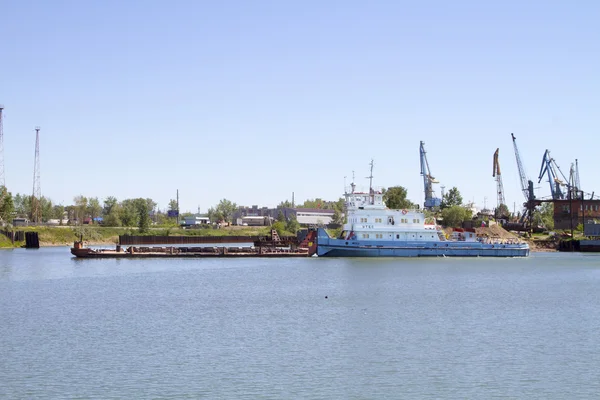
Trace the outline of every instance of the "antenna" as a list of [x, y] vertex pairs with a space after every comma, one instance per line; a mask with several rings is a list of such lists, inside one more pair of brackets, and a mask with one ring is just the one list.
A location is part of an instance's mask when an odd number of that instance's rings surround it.
[[31, 218], [33, 223], [38, 224], [42, 222], [41, 219], [41, 197], [40, 174], [40, 165], [39, 142], [39, 136], [40, 126], [35, 126], [36, 136], [35, 152], [34, 165], [33, 188], [32, 200], [31, 203], [32, 209]]
[[370, 176], [366, 177], [369, 179], [369, 193], [372, 194], [373, 192], [372, 186], [373, 172], [374, 160], [372, 159], [370, 163]]
[[355, 171], [352, 171], [352, 178], [351, 189], [351, 193], [354, 193], [356, 187], [355, 182]]
[[[5, 182], [4, 161], [4, 155], [3, 132], [3, 112], [4, 106], [0, 104], [0, 186], [5, 187]], [[3, 193], [2, 196], [3, 198]]]

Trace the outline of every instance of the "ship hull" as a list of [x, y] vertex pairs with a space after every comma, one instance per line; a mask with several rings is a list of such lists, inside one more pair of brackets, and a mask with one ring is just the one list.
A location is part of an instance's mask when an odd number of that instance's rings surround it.
[[329, 238], [326, 232], [319, 232], [317, 239], [317, 255], [321, 257], [527, 257], [529, 253], [529, 246], [524, 243], [494, 243], [442, 241], [438, 242], [422, 241], [417, 242], [405, 241], [363, 241], [336, 239]]

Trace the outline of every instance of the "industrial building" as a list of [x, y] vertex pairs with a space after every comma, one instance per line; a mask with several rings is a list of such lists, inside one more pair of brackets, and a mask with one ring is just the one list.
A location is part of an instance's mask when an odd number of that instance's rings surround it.
[[554, 225], [555, 229], [562, 229], [567, 230], [572, 228], [576, 228], [579, 224], [593, 224], [595, 220], [600, 220], [600, 200], [595, 200], [568, 199], [564, 200], [553, 200], [554, 208]]

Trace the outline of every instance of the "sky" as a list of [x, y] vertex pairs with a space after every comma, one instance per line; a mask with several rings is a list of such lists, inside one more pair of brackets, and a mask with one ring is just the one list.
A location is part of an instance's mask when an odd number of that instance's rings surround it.
[[357, 187], [368, 187], [369, 163], [374, 159], [374, 186], [405, 186], [412, 202], [423, 203], [423, 181], [420, 175], [419, 144], [424, 141], [432, 174], [441, 182], [435, 189], [457, 187], [465, 200], [490, 208], [496, 206], [496, 186], [492, 173], [493, 152], [499, 148], [505, 194], [510, 210], [523, 203], [511, 136], [514, 132], [528, 178], [534, 181], [538, 198], [550, 196], [548, 182], [537, 183], [542, 157], [546, 148], [567, 176], [571, 163], [578, 159], [582, 189], [600, 193], [600, 176], [597, 172], [600, 95], [600, 1], [421, 1], [191, 1], [19, 1], [0, 3], [0, 102], [3, 106], [5, 184], [12, 193], [32, 194], [36, 126], [40, 126], [41, 193], [57, 204], [72, 205], [74, 197], [152, 198], [164, 210], [179, 190], [180, 211], [205, 211], [225, 198], [242, 205], [275, 206], [283, 200], [338, 199], [354, 175]]

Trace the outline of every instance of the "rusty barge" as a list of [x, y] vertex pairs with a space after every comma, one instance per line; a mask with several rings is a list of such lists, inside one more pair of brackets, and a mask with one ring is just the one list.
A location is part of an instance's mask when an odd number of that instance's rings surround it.
[[124, 247], [117, 245], [115, 249], [94, 249], [85, 246], [82, 240], [76, 241], [71, 249], [71, 254], [78, 258], [203, 258], [226, 257], [250, 258], [255, 257], [275, 258], [288, 257], [309, 257], [316, 253], [316, 232], [310, 231], [301, 241], [296, 238], [280, 238], [276, 231], [272, 231], [271, 236], [267, 238], [260, 238], [253, 242], [253, 246], [249, 247], [216, 246], [200, 247], [165, 246], [134, 246]]

